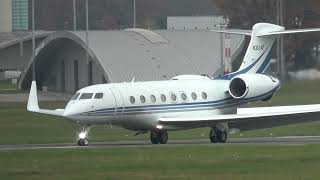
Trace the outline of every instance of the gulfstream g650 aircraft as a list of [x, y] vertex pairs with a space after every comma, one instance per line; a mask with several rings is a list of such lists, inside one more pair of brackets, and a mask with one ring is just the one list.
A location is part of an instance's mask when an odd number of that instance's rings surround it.
[[254, 26], [252, 31], [234, 30], [223, 31], [219, 33], [231, 33], [251, 36], [251, 41], [248, 48], [241, 66], [238, 71], [216, 78], [198, 75], [186, 75], [178, 76], [166, 81], [136, 82], [94, 85], [78, 90], [64, 109], [50, 110], [40, 109], [38, 105], [36, 82], [32, 82], [27, 109], [32, 112], [60, 116], [83, 126], [83, 131], [79, 134], [78, 145], [83, 146], [88, 145], [87, 135], [91, 126], [109, 124], [120, 126], [138, 133], [150, 132], [150, 139], [153, 144], [167, 144], [168, 136], [167, 131], [179, 130], [203, 127], [212, 127], [209, 137], [212, 143], [226, 143], [228, 131], [242, 131], [276, 126], [294, 123], [320, 120], [320, 105], [285, 106], [277, 107], [243, 108], [236, 108], [250, 102], [270, 100], [280, 87], [279, 80], [264, 73], [271, 61], [271, 50], [277, 35], [293, 33], [298, 33], [320, 31], [320, 29], [287, 30], [283, 27], [265, 23], [259, 23]]

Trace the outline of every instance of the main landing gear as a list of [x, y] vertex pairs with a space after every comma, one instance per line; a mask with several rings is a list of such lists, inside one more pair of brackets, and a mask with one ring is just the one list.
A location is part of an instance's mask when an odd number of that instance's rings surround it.
[[150, 131], [150, 139], [152, 144], [166, 144], [168, 140], [168, 135], [167, 131]]
[[210, 138], [211, 143], [226, 143], [227, 139], [227, 134], [226, 130], [219, 129], [218, 127], [214, 127], [210, 132], [209, 138]]
[[90, 128], [89, 126], [85, 126], [87, 127], [83, 127], [81, 132], [79, 133], [78, 137], [79, 137], [77, 142], [79, 146], [88, 146], [89, 143], [88, 138], [88, 136], [87, 138]]

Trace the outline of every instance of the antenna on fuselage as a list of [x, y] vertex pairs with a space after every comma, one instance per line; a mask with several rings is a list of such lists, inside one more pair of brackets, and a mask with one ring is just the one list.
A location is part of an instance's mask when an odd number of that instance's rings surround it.
[[134, 76], [131, 82], [132, 83], [136, 82], [135, 81], [135, 77]]

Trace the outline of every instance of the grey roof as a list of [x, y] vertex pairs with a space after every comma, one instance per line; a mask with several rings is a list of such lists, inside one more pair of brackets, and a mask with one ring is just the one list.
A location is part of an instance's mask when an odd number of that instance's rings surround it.
[[[170, 78], [176, 75], [183, 74], [211, 74], [221, 68], [220, 57], [221, 53], [220, 44], [220, 34], [207, 31], [193, 30], [188, 31], [168, 30], [157, 30], [153, 31], [134, 29], [129, 30], [109, 31], [89, 31], [89, 43], [90, 55], [96, 62], [102, 66], [110, 82], [122, 82], [129, 81], [134, 77], [138, 81], [171, 79]], [[39, 45], [36, 51], [36, 56], [47, 45], [54, 41], [55, 39], [64, 38], [70, 39], [85, 48], [86, 33], [82, 31], [70, 32], [57, 32], [53, 33]], [[232, 51], [235, 54], [239, 53], [244, 42], [244, 36], [232, 35]]]
[[[28, 31], [24, 31], [20, 32], [1, 32], [0, 35], [0, 49], [2, 49], [18, 43], [22, 40], [23, 41], [31, 40], [32, 38], [32, 32]], [[46, 31], [35, 31], [35, 38], [41, 38], [46, 37], [52, 32]]]

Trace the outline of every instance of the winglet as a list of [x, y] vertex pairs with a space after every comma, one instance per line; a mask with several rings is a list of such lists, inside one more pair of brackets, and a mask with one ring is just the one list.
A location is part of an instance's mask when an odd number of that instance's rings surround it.
[[37, 93], [37, 88], [36, 81], [32, 81], [29, 97], [27, 106], [27, 110], [33, 112], [38, 112], [39, 110], [38, 100]]

